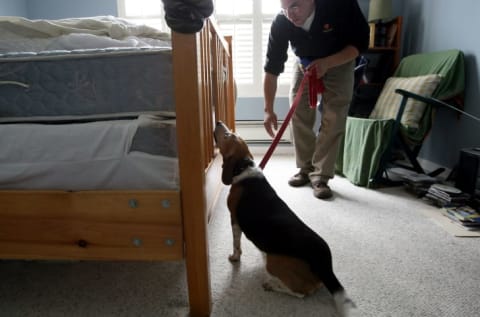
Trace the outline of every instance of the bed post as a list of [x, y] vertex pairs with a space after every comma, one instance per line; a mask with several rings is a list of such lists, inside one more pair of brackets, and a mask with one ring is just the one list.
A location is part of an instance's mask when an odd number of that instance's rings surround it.
[[211, 297], [208, 255], [207, 224], [207, 216], [205, 190], [205, 141], [202, 131], [206, 118], [202, 110], [204, 99], [200, 85], [201, 81], [201, 63], [198, 59], [200, 54], [199, 49], [200, 34], [184, 34], [172, 31], [174, 82], [175, 98], [177, 121], [177, 135], [181, 196], [185, 245], [185, 252], [190, 310], [191, 316], [209, 316], [211, 309]]

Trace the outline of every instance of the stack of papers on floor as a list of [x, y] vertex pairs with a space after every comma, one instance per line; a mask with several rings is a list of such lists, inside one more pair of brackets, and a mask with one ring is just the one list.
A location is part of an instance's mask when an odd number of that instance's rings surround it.
[[474, 209], [468, 206], [459, 206], [457, 207], [446, 207], [442, 208], [442, 214], [452, 220], [456, 223], [461, 225], [465, 228], [469, 230], [480, 230], [480, 214]]
[[434, 204], [440, 207], [449, 207], [462, 206], [466, 205], [470, 198], [469, 194], [463, 192], [458, 188], [442, 184], [434, 184], [429, 187], [425, 197]]

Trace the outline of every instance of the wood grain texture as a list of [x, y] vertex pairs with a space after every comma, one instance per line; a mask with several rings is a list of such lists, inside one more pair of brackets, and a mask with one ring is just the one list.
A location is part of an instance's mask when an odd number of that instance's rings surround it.
[[200, 33], [186, 34], [172, 32], [174, 85], [176, 112], [177, 141], [180, 176], [180, 190], [111, 190], [74, 192], [57, 190], [0, 190], [0, 258], [13, 259], [70, 259], [93, 260], [186, 260], [190, 316], [209, 316], [211, 309], [211, 295], [208, 259], [207, 226], [209, 216], [221, 189], [221, 159], [215, 147], [212, 131], [216, 121], [223, 120], [234, 130], [234, 88], [231, 55], [231, 43], [220, 37], [214, 23], [208, 19]]

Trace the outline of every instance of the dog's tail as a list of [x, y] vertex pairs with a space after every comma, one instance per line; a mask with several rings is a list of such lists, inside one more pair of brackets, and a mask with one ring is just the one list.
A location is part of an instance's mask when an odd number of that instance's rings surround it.
[[333, 271], [333, 266], [331, 253], [329, 247], [322, 239], [320, 244], [323, 249], [322, 256], [320, 257], [316, 254], [311, 253], [309, 261], [312, 271], [320, 278], [327, 289], [332, 294], [339, 316], [343, 317], [348, 316], [348, 311], [352, 308], [356, 308], [355, 304], [347, 295], [344, 288], [337, 278]]
[[328, 272], [323, 272], [322, 277], [322, 282], [332, 295], [339, 315], [340, 317], [344, 317], [348, 316], [349, 310], [356, 307], [355, 303], [348, 297], [345, 290], [332, 271]]
[[349, 314], [350, 309], [355, 308], [356, 306], [354, 302], [347, 296], [345, 291], [343, 290], [337, 292], [333, 294], [333, 298], [338, 312], [339, 317], [347, 317]]

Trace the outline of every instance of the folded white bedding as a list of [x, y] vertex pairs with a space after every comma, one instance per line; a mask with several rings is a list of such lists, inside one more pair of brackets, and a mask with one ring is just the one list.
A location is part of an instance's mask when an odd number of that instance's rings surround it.
[[88, 18], [75, 18], [55, 20], [31, 20], [20, 17], [0, 17], [0, 53], [13, 52], [35, 52], [57, 50], [66, 50], [123, 47], [171, 47], [171, 39], [169, 34], [145, 25], [134, 24], [122, 19], [111, 16], [99, 16]]
[[[146, 118], [132, 120], [104, 121], [86, 123], [64, 124], [0, 124], [0, 175], [0, 189], [51, 189], [74, 190], [114, 189], [178, 189], [178, 161], [176, 157], [161, 155], [155, 155], [138, 151], [131, 151], [132, 141], [140, 124], [145, 124]], [[177, 144], [170, 144], [174, 149]]]

